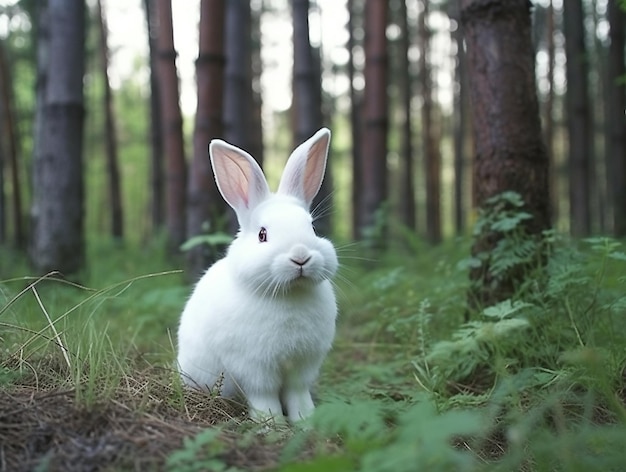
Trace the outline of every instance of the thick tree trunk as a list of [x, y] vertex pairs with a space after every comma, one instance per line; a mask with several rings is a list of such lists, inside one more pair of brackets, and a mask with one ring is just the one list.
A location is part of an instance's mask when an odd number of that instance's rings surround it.
[[[462, 0], [462, 17], [467, 49], [467, 58], [476, 151], [474, 174], [474, 186], [477, 204], [483, 207], [487, 199], [506, 191], [515, 191], [521, 195], [525, 203], [525, 210], [534, 217], [525, 224], [529, 235], [539, 235], [550, 226], [548, 175], [548, 158], [542, 139], [534, 70], [534, 53], [531, 41], [530, 2], [526, 0]], [[488, 305], [509, 297], [519, 281], [519, 273], [509, 273], [499, 278], [492, 277], [488, 260], [479, 268], [473, 269], [470, 275], [476, 287], [469, 299], [477, 306]], [[501, 234], [486, 233], [478, 237], [472, 249], [472, 254], [490, 253], [500, 240]]]
[[82, 155], [84, 110], [83, 103], [84, 50], [85, 38], [85, 5], [83, 0], [49, 0], [48, 5], [49, 36], [45, 91], [42, 109], [41, 128], [35, 137], [40, 140], [36, 147], [37, 152], [34, 159], [33, 213], [35, 221], [33, 232], [32, 261], [37, 271], [42, 272], [57, 270], [66, 274], [73, 273], [83, 268], [85, 259], [83, 170]]
[[115, 118], [113, 100], [108, 73], [109, 59], [107, 23], [101, 0], [97, 0], [97, 7], [100, 22], [99, 26], [100, 34], [101, 70], [104, 87], [105, 132], [106, 165], [109, 182], [109, 193], [111, 217], [111, 234], [115, 239], [122, 240], [124, 233], [124, 228], [122, 198], [121, 179], [119, 168], [117, 148], [117, 135], [115, 125]]
[[[224, 52], [224, 38], [225, 0], [201, 0], [199, 54], [196, 64], [198, 99], [193, 140], [194, 144], [194, 152], [189, 179], [187, 236], [191, 237], [224, 229], [226, 208], [218, 192], [208, 154], [208, 145], [211, 139], [223, 137], [223, 105], [225, 57]], [[194, 246], [188, 253], [188, 275], [191, 280], [197, 279], [214, 260], [216, 256], [206, 244]]]
[[[365, 80], [363, 118], [363, 128], [361, 156], [362, 161], [358, 217], [358, 234], [361, 238], [376, 225], [386, 223], [375, 220], [387, 198], [387, 146], [388, 124], [388, 97], [387, 93], [388, 77], [388, 57], [386, 33], [389, 6], [387, 0], [365, 0]], [[377, 238], [373, 243], [380, 247], [384, 244], [384, 238]]]
[[424, 154], [426, 185], [426, 229], [427, 239], [434, 244], [441, 242], [442, 237], [441, 216], [441, 157], [436, 134], [433, 104], [433, 93], [430, 66], [428, 58], [430, 53], [430, 34], [426, 22], [428, 14], [428, 1], [424, 0], [418, 26], [421, 46], [420, 65], [420, 77], [421, 93], [423, 102], [422, 109], [422, 135], [424, 150]]
[[[304, 142], [322, 127], [323, 123], [322, 106], [320, 61], [314, 57], [314, 52], [309, 39], [309, 0], [292, 0], [293, 35], [294, 51], [293, 96], [294, 120], [294, 147]], [[327, 236], [331, 233], [330, 214], [332, 187], [332, 176], [331, 167], [328, 165], [321, 189], [312, 202], [312, 208], [315, 218], [315, 227], [319, 234]]]
[[161, 106], [162, 132], [166, 162], [166, 223], [168, 239], [168, 249], [170, 253], [176, 253], [185, 239], [186, 233], [186, 167], [181, 113], [179, 101], [179, 84], [175, 61], [176, 57], [176, 52], [174, 48], [172, 18], [171, 0], [156, 0], [156, 8], [158, 27], [157, 41], [158, 59], [157, 69], [159, 77], [158, 81], [159, 97]]
[[411, 42], [410, 31], [408, 24], [406, 2], [403, 0], [399, 2], [400, 8], [399, 15], [401, 31], [398, 54], [400, 58], [399, 71], [399, 92], [402, 111], [401, 150], [401, 160], [402, 164], [400, 202], [401, 220], [405, 226], [413, 232], [416, 230], [416, 208], [415, 199], [414, 168], [412, 116], [412, 110], [411, 105], [413, 96], [412, 89], [413, 84], [408, 57]]
[[568, 0], [564, 5], [564, 31], [566, 42], [566, 74], [567, 78], [566, 115], [568, 129], [569, 155], [569, 171], [570, 229], [573, 236], [585, 236], [590, 234], [591, 230], [591, 212], [590, 212], [593, 152], [592, 140], [591, 111], [589, 99], [588, 68], [585, 43], [584, 16], [582, 0]]
[[626, 85], [623, 80], [626, 75], [625, 57], [624, 59], [626, 13], [620, 7], [617, 0], [609, 0], [608, 16], [610, 24], [610, 38], [611, 42], [609, 50], [608, 71], [607, 117], [606, 122], [608, 127], [607, 138], [607, 174], [609, 178], [608, 184], [612, 198], [613, 214], [613, 231], [616, 236], [621, 238], [626, 237], [626, 102]]
[[165, 208], [164, 161], [161, 108], [157, 69], [158, 63], [156, 39], [158, 34], [158, 28], [154, 0], [144, 0], [144, 4], [148, 34], [150, 73], [150, 105], [149, 109], [150, 131], [150, 187], [151, 191], [150, 210], [153, 230], [158, 230], [162, 228], [165, 222]]

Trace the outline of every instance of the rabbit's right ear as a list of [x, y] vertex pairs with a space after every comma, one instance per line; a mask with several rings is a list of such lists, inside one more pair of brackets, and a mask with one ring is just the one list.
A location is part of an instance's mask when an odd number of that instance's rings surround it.
[[214, 139], [209, 146], [209, 153], [218, 189], [227, 203], [236, 211], [240, 225], [244, 227], [250, 212], [254, 208], [269, 195], [269, 188], [265, 177], [257, 162], [246, 152], [222, 140]]

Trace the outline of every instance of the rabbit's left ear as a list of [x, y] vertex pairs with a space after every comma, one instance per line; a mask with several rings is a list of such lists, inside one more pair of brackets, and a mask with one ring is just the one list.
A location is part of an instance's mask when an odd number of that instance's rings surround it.
[[308, 208], [321, 186], [325, 170], [331, 134], [330, 130], [326, 128], [322, 128], [310, 138], [295, 149], [288, 160], [279, 184], [278, 193], [294, 196], [304, 202]]

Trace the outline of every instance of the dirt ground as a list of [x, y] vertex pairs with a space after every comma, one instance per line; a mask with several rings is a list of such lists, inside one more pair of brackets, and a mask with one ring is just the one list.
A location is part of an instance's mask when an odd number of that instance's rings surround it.
[[[72, 389], [47, 388], [26, 383], [0, 390], [0, 471], [22, 471], [45, 470], [50, 471], [165, 470], [167, 457], [174, 451], [181, 448], [185, 437], [191, 437], [209, 427], [227, 422], [236, 422], [245, 416], [243, 408], [219, 398], [196, 392], [185, 392], [184, 407], [172, 404], [174, 396], [170, 386], [155, 384], [153, 378], [124, 378], [114, 393], [90, 404], [77, 400], [77, 391]], [[249, 443], [242, 447], [236, 439], [236, 435], [226, 429], [220, 436], [222, 445], [216, 458], [226, 464], [246, 470], [266, 470], [277, 464], [279, 447], [264, 444], [260, 441]]]

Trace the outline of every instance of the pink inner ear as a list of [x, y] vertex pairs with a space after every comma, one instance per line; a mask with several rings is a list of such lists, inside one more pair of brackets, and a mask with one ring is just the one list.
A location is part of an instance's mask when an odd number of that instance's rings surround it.
[[[310, 203], [319, 191], [324, 175], [326, 158], [326, 148], [329, 140], [327, 139], [320, 139], [312, 145], [307, 154], [306, 168], [304, 174], [303, 188], [305, 200]], [[300, 173], [298, 173], [298, 179], [301, 178]]]

